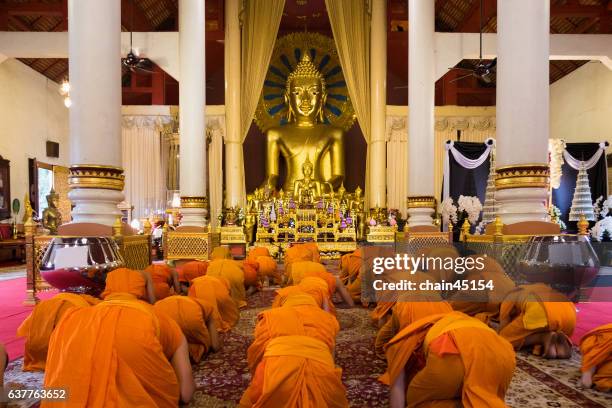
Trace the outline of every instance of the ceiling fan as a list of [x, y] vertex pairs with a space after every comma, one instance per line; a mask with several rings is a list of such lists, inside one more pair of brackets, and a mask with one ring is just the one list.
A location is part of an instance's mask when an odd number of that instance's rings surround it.
[[472, 68], [453, 67], [448, 70], [461, 70], [470, 73], [456, 78], [450, 81], [452, 83], [471, 76], [486, 84], [491, 84], [494, 79], [494, 74], [496, 73], [497, 57], [490, 61], [483, 60], [483, 0], [480, 0], [479, 9], [480, 16], [479, 17], [479, 62]]
[[130, 50], [126, 56], [122, 61], [122, 65], [130, 71], [134, 73], [149, 74], [153, 74], [153, 63], [148, 58], [144, 58], [139, 56], [137, 51], [134, 50], [133, 45], [132, 39], [133, 35], [133, 12], [134, 2], [131, 2], [130, 29]]

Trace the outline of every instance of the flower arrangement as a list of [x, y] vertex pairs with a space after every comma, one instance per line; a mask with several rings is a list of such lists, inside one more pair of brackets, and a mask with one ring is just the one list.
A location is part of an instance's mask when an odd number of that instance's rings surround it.
[[594, 211], [595, 215], [598, 220], [592, 228], [590, 232], [592, 238], [598, 241], [607, 242], [612, 240], [612, 215], [610, 215], [610, 211], [612, 208], [612, 195], [605, 200], [601, 196], [594, 202]]
[[470, 224], [475, 225], [479, 218], [482, 210], [482, 204], [479, 199], [475, 196], [466, 196], [460, 195], [458, 202], [458, 213], [465, 212], [467, 215], [467, 219]]
[[566, 224], [564, 222], [561, 218], [562, 214], [560, 209], [556, 206], [552, 204], [549, 208], [549, 214], [551, 221], [558, 224], [561, 230], [566, 230], [567, 228]]
[[445, 224], [451, 223], [456, 224], [458, 219], [457, 218], [457, 208], [454, 204], [452, 197], [447, 197], [440, 203], [439, 207], [439, 211]]

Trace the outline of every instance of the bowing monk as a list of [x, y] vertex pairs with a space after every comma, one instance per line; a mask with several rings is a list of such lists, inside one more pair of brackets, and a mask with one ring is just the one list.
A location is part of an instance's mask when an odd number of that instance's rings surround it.
[[257, 263], [260, 278], [265, 279], [271, 279], [276, 284], [282, 284], [282, 277], [277, 268], [277, 262], [271, 257], [268, 249], [264, 247], [253, 247], [248, 253], [247, 260]]
[[154, 308], [158, 311], [164, 313], [170, 317], [178, 324], [186, 338], [191, 359], [197, 364], [209, 350], [216, 351], [220, 349], [221, 345], [221, 341], [218, 335], [215, 321], [220, 317], [213, 318], [213, 314], [217, 311], [211, 302], [191, 297], [181, 296], [174, 295], [156, 302]]
[[153, 284], [153, 288], [155, 295], [157, 301], [171, 295], [180, 293], [180, 286], [177, 272], [165, 264], [153, 264], [148, 266], [145, 270], [151, 277]]
[[228, 246], [219, 246], [214, 248], [211, 254], [210, 258], [211, 260], [230, 259], [232, 258], [231, 253], [231, 252]]
[[509, 293], [501, 304], [499, 334], [511, 342], [515, 349], [531, 348], [533, 354], [548, 358], [565, 359], [571, 357], [571, 343], [570, 339], [576, 324], [576, 310], [574, 304], [563, 295], [547, 285], [540, 283], [520, 286]]
[[289, 284], [298, 284], [306, 277], [318, 277], [326, 281], [328, 285], [330, 294], [330, 300], [333, 293], [338, 293], [344, 302], [353, 308], [354, 304], [353, 300], [347, 289], [339, 278], [328, 272], [324, 265], [320, 263], [312, 261], [297, 261], [292, 264], [291, 274], [286, 275]]
[[246, 307], [246, 292], [244, 284], [244, 273], [242, 265], [238, 262], [230, 259], [215, 259], [210, 262], [207, 271], [207, 276], [222, 278], [226, 279], [230, 286], [230, 295], [236, 302], [239, 308]]
[[237, 304], [230, 295], [229, 284], [225, 278], [219, 278], [206, 275], [197, 278], [192, 281], [189, 290], [189, 296], [210, 303], [215, 310], [212, 314], [217, 330], [223, 332], [229, 331], [237, 322], [239, 318], [239, 309]]
[[310, 261], [320, 263], [320, 257], [317, 245], [312, 243], [302, 243], [293, 245], [285, 250], [284, 256], [284, 260], [285, 274], [290, 276], [291, 274], [292, 264], [299, 261]]
[[612, 324], [607, 324], [594, 329], [585, 334], [580, 343], [580, 349], [582, 357], [581, 373], [582, 371], [581, 384], [589, 389], [593, 384], [598, 391], [609, 392], [612, 390]]
[[390, 407], [396, 408], [430, 406], [505, 407], [504, 398], [515, 368], [515, 355], [511, 345], [482, 322], [459, 312], [452, 312], [445, 314], [434, 315], [416, 321], [399, 332], [386, 347], [388, 370], [380, 380], [391, 385]]
[[[189, 402], [195, 389], [189, 358], [187, 342], [178, 325], [163, 313], [156, 312], [154, 307], [139, 299], [144, 298], [147, 282], [140, 272], [121, 268], [107, 275], [106, 288], [103, 294], [105, 300], [96, 306], [69, 310], [54, 331], [50, 341], [44, 385], [50, 388], [68, 388], [69, 394], [68, 406], [107, 407], [111, 406], [122, 407], [176, 407], [180, 400], [185, 403]], [[53, 406], [53, 402], [43, 401], [42, 407]]]
[[339, 330], [339, 325], [335, 317], [323, 311], [315, 298], [305, 293], [297, 293], [288, 297], [281, 307], [268, 310], [259, 314], [254, 334], [255, 339], [248, 350], [247, 359], [252, 379], [240, 402], [240, 407], [348, 407], [346, 392], [341, 380], [341, 369], [335, 366], [333, 356], [336, 336]]
[[23, 371], [44, 371], [50, 338], [53, 331], [67, 311], [76, 308], [87, 307], [97, 304], [100, 300], [91, 296], [69, 293], [60, 293], [50, 299], [42, 301], [36, 305], [31, 313], [23, 322], [17, 330], [17, 336], [25, 338], [24, 358], [23, 365]]
[[200, 261], [189, 261], [177, 268], [178, 272], [178, 279], [181, 286], [181, 292], [186, 294], [190, 284], [192, 280], [198, 277], [206, 275], [208, 267], [208, 262]]
[[[375, 349], [376, 353], [379, 357], [384, 359], [385, 354], [384, 349], [388, 342], [403, 329], [418, 320], [432, 315], [448, 313], [452, 312], [453, 310], [449, 303], [445, 302], [441, 298], [437, 301], [416, 300], [414, 295], [401, 297], [392, 309], [391, 317], [386, 322], [378, 331], [375, 341]], [[410, 299], [412, 301], [404, 301], [403, 298]]]
[[454, 310], [460, 311], [478, 319], [488, 324], [491, 320], [498, 320], [501, 303], [511, 291], [515, 288], [515, 283], [506, 275], [502, 266], [492, 257], [481, 255], [473, 255], [465, 258], [481, 261], [483, 265], [483, 269], [473, 268], [467, 271], [462, 275], [458, 275], [458, 278], [467, 280], [471, 288], [472, 282], [492, 282], [493, 289], [488, 289], [473, 291], [458, 291], [449, 296], [449, 301]]
[[326, 281], [318, 277], [305, 277], [299, 284], [285, 287], [278, 290], [272, 304], [272, 308], [282, 307], [290, 297], [299, 294], [306, 294], [313, 297], [319, 306], [325, 311], [330, 313], [335, 316], [335, 308], [330, 298], [329, 291], [329, 287]]

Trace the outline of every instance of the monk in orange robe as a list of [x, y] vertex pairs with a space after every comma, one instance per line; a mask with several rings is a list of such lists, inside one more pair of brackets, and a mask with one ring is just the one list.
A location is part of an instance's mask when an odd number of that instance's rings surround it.
[[285, 287], [277, 290], [275, 299], [273, 301], [272, 308], [281, 307], [291, 296], [304, 293], [313, 297], [322, 309], [330, 313], [335, 316], [335, 308], [329, 294], [329, 287], [327, 283], [324, 279], [317, 277], [305, 277], [299, 284]]
[[597, 390], [609, 393], [612, 389], [612, 324], [606, 324], [590, 331], [581, 339], [580, 348], [582, 359], [581, 369], [582, 373], [581, 381], [582, 385], [588, 388], [594, 385]]
[[206, 275], [208, 267], [208, 262], [200, 261], [190, 261], [185, 263], [181, 267], [177, 268], [178, 270], [178, 275], [179, 283], [181, 286], [181, 293], [187, 294], [188, 289], [190, 284], [192, 280], [198, 277]]
[[244, 284], [244, 273], [242, 265], [238, 262], [230, 259], [215, 259], [210, 262], [207, 272], [207, 276], [222, 278], [224, 278], [230, 283], [230, 295], [237, 303], [239, 308], [246, 307], [246, 292]]
[[288, 279], [288, 284], [298, 284], [306, 277], [318, 277], [326, 281], [328, 285], [330, 294], [330, 300], [333, 293], [338, 293], [345, 303], [346, 302], [350, 307], [354, 306], [354, 303], [350, 294], [339, 278], [328, 272], [324, 265], [320, 263], [312, 261], [297, 261], [292, 264], [292, 268], [290, 274], [285, 275]]
[[191, 297], [173, 295], [157, 302], [154, 306], [155, 310], [164, 313], [170, 317], [178, 324], [186, 338], [191, 359], [197, 364], [209, 350], [216, 351], [220, 349], [221, 345], [220, 337], [218, 336], [215, 321], [220, 317], [212, 318], [216, 309], [211, 302]]
[[271, 279], [273, 283], [278, 285], [282, 283], [282, 276], [278, 268], [277, 263], [272, 257], [268, 256], [258, 256], [254, 259], [258, 266], [258, 268], [261, 278], [266, 279]]
[[483, 265], [483, 269], [473, 268], [467, 271], [462, 275], [456, 276], [460, 279], [465, 279], [470, 285], [470, 286], [480, 281], [487, 282], [491, 281], [493, 285], [493, 289], [488, 289], [473, 291], [458, 291], [449, 296], [449, 301], [453, 309], [477, 318], [488, 324], [491, 320], [498, 320], [501, 303], [506, 297], [515, 287], [514, 282], [505, 273], [504, 269], [493, 257], [481, 255], [472, 255], [465, 259], [478, 259]]
[[225, 278], [219, 278], [206, 275], [197, 278], [192, 281], [189, 290], [189, 296], [210, 303], [215, 310], [212, 315], [215, 322], [218, 331], [225, 332], [230, 330], [237, 322], [239, 318], [239, 309], [237, 304], [230, 295], [229, 284]]
[[214, 248], [211, 254], [210, 259], [213, 260], [228, 259], [232, 259], [231, 252], [228, 246], [220, 246]]
[[171, 295], [180, 293], [179, 281], [177, 272], [165, 264], [152, 264], [145, 269], [146, 273], [150, 274], [152, 279], [156, 300], [160, 300]]
[[323, 311], [312, 296], [298, 293], [288, 297], [282, 307], [267, 310], [259, 314], [255, 332], [255, 339], [248, 350], [247, 359], [252, 375], [252, 380], [240, 402], [240, 407], [348, 407], [346, 392], [341, 380], [341, 369], [335, 366], [333, 356], [336, 336], [339, 330], [339, 325], [335, 317]]
[[320, 257], [317, 245], [312, 243], [302, 243], [293, 245], [285, 250], [284, 256], [284, 260], [285, 274], [290, 276], [291, 272], [292, 264], [299, 261], [310, 261], [320, 263]]
[[395, 408], [432, 406], [505, 407], [504, 398], [515, 368], [515, 355], [511, 344], [482, 322], [459, 312], [452, 312], [445, 314], [434, 315], [416, 321], [399, 332], [386, 347], [388, 370], [380, 380], [391, 385], [391, 407]]
[[571, 342], [569, 338], [573, 333], [576, 323], [576, 310], [574, 304], [563, 295], [547, 285], [539, 283], [520, 286], [509, 293], [501, 304], [499, 334], [511, 342], [515, 349], [532, 348], [533, 354], [548, 358], [569, 358], [571, 354]]
[[265, 247], [254, 246], [254, 247], [250, 249], [247, 255], [247, 259], [253, 260], [254, 261], [260, 256], [265, 256], [270, 257], [270, 253], [268, 249]]
[[48, 300], [43, 300], [35, 306], [32, 312], [17, 329], [17, 336], [26, 338], [25, 343], [23, 369], [25, 371], [44, 371], [50, 338], [53, 331], [67, 311], [76, 308], [87, 307], [97, 304], [100, 300], [88, 295], [82, 295], [70, 293], [61, 293]]
[[259, 272], [259, 264], [255, 261], [247, 259], [238, 262], [242, 268], [244, 276], [244, 284], [248, 294], [257, 290], [261, 287]]
[[[195, 388], [189, 358], [187, 342], [178, 325], [165, 314], [156, 312], [154, 307], [139, 299], [145, 298], [147, 281], [142, 274], [137, 271], [122, 268], [107, 274], [104, 296], [105, 300], [96, 306], [69, 310], [52, 334], [49, 347], [44, 386], [51, 388], [65, 388], [69, 390], [69, 400], [63, 406], [86, 407], [176, 407], [180, 400], [186, 403], [190, 401]], [[58, 404], [50, 401], [43, 401], [42, 407], [50, 407]]]
[[[453, 310], [449, 303], [441, 300], [437, 301], [403, 301], [401, 297], [392, 309], [391, 317], [378, 331], [375, 342], [375, 349], [376, 353], [379, 357], [384, 359], [385, 353], [384, 348], [389, 341], [403, 329], [419, 319], [433, 315], [453, 312]], [[415, 295], [410, 295], [409, 299], [415, 300]]]

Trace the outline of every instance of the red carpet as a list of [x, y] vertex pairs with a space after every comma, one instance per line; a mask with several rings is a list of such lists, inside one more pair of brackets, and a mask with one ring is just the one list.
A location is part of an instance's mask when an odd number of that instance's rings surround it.
[[[5, 345], [11, 361], [22, 356], [24, 342], [23, 338], [17, 338], [15, 334], [16, 330], [24, 319], [28, 316], [33, 307], [25, 306], [22, 303], [25, 298], [26, 282], [26, 278], [18, 278], [0, 282], [0, 342]], [[54, 295], [57, 291], [51, 291], [39, 294], [39, 299], [48, 299]]]

